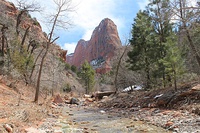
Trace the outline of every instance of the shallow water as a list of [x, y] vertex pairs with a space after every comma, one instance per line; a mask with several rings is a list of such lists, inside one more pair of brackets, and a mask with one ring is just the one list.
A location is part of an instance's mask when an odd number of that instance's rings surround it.
[[84, 107], [79, 108], [75, 107], [70, 108], [66, 106], [63, 110], [63, 117], [60, 121], [60, 125], [63, 133], [170, 133], [163, 128], [152, 125], [151, 125], [142, 121], [135, 121], [133, 117], [127, 118], [123, 116], [121, 116], [116, 113], [109, 113], [102, 110], [90, 108], [82, 108]]

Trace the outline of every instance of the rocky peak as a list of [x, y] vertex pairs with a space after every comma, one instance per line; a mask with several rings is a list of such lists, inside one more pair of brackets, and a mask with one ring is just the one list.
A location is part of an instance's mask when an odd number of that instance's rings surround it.
[[[95, 28], [89, 41], [86, 41], [82, 39], [80, 40], [79, 41], [76, 47], [75, 51], [73, 55], [67, 56], [67, 62], [72, 65], [74, 65], [78, 67], [80, 67], [86, 59], [97, 71], [98, 68], [98, 72], [101, 73], [101, 69], [105, 69], [103, 71], [103, 73], [108, 71], [112, 68], [110, 64], [108, 66], [108, 63], [113, 56], [114, 56], [116, 49], [122, 46], [118, 34], [117, 27], [111, 19], [107, 18], [106, 18], [102, 20], [99, 25]], [[106, 62], [106, 66], [105, 64]]]

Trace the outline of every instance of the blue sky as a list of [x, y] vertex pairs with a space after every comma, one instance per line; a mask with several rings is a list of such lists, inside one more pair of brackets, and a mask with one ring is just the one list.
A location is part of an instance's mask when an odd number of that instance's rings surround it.
[[[74, 50], [78, 41], [81, 39], [89, 40], [91, 36], [92, 32], [99, 23], [105, 18], [109, 18], [114, 21], [114, 22], [117, 26], [119, 35], [122, 42], [123, 44], [127, 38], [128, 40], [130, 36], [131, 27], [134, 19], [137, 13], [140, 9], [144, 9], [147, 4], [148, 4], [148, 0], [72, 0], [72, 1], [75, 6], [76, 4], [75, 11], [70, 14], [72, 22], [73, 22], [73, 26], [71, 27], [67, 30], [61, 30], [63, 29], [56, 30], [55, 35], [60, 37], [56, 42], [57, 44], [61, 46], [61, 48], [68, 50], [68, 54], [72, 53]], [[52, 11], [54, 6], [53, 4], [53, 0], [44, 1], [38, 0], [34, 0], [37, 1], [43, 8], [44, 6], [44, 12], [48, 12]], [[37, 19], [41, 24], [44, 31], [48, 33], [48, 26], [47, 26], [42, 22], [45, 18], [40, 15], [36, 13], [31, 15], [37, 18]], [[15, 0], [8, 0], [10, 1], [15, 3]], [[33, 0], [27, 0], [27, 4], [28, 2]]]

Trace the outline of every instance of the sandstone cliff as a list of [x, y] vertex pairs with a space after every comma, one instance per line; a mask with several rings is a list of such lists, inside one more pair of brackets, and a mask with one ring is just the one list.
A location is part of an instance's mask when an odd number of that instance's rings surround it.
[[[12, 53], [8, 51], [17, 51], [16, 46], [18, 42], [20, 45], [23, 38], [27, 29], [28, 29], [28, 33], [25, 39], [24, 43], [24, 47], [30, 46], [30, 50], [33, 49], [33, 60], [36, 66], [33, 68], [33, 73], [31, 74], [31, 70], [27, 70], [26, 76], [31, 78], [27, 78], [29, 83], [33, 85], [37, 82], [38, 73], [39, 69], [39, 64], [41, 63], [41, 59], [43, 55], [45, 50], [43, 50], [46, 46], [47, 38], [47, 34], [42, 31], [42, 28], [36, 18], [32, 18], [28, 12], [24, 13], [21, 17], [21, 21], [19, 25], [19, 35], [16, 40], [16, 31], [17, 17], [20, 12], [14, 4], [5, 0], [0, 0], [0, 75], [3, 74], [3, 75], [8, 74], [12, 76], [16, 80], [20, 79], [24, 80], [23, 76], [15, 67], [10, 61], [9, 63], [9, 57]], [[42, 90], [44, 88], [50, 90], [56, 90], [60, 91], [66, 84], [74, 87], [78, 90], [82, 89], [82, 87], [70, 72], [65, 69], [65, 65], [66, 55], [67, 51], [62, 49], [56, 44], [51, 44], [47, 56], [46, 56], [42, 72], [41, 81], [41, 85]], [[5, 52], [4, 56], [5, 57], [1, 56], [2, 42], [2, 28], [4, 24], [7, 27], [5, 31], [4, 36], [6, 38], [5, 47], [4, 46]], [[35, 45], [34, 50], [32, 47], [31, 42], [34, 42]], [[7, 63], [8, 61], [10, 66], [8, 67]], [[13, 54], [10, 58], [14, 58]], [[17, 43], [12, 43], [16, 41]]]
[[102, 73], [104, 73], [110, 70], [112, 67], [110, 63], [110, 61], [115, 54], [116, 49], [122, 46], [121, 43], [120, 39], [118, 35], [117, 27], [111, 19], [107, 18], [106, 18], [102, 20], [99, 25], [95, 28], [89, 41], [86, 41], [82, 39], [79, 41], [76, 47], [74, 54], [68, 55], [67, 58], [67, 62], [72, 65], [75, 65], [76, 67], [80, 67], [82, 63], [86, 60], [95, 68], [97, 72]]

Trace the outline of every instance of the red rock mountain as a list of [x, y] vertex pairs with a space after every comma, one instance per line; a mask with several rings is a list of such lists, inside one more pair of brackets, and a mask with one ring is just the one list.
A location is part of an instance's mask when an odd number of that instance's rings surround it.
[[104, 18], [100, 23], [94, 30], [90, 40], [88, 41], [82, 40], [84, 39], [79, 40], [79, 41], [75, 49], [75, 51], [73, 54], [67, 55], [67, 62], [72, 65], [75, 65], [76, 67], [80, 67], [82, 63], [86, 60], [95, 68], [97, 72], [102, 73], [104, 73], [108, 71], [112, 68], [110, 62], [110, 61], [115, 54], [116, 49], [122, 46], [120, 39], [118, 35], [117, 27], [111, 19], [107, 18]]

